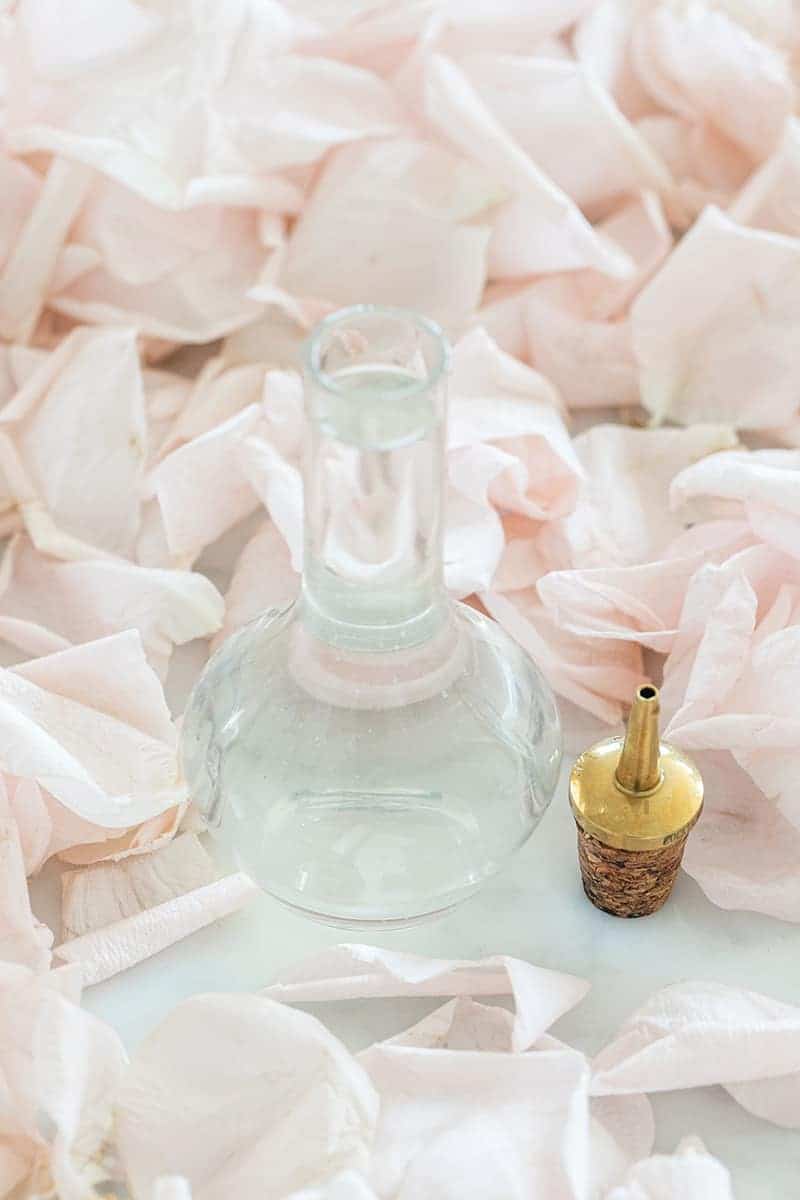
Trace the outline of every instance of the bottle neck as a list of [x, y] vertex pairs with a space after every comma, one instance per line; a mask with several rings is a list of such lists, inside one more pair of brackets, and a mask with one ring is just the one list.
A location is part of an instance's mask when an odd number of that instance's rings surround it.
[[311, 394], [309, 407], [310, 427], [305, 468], [305, 549], [300, 615], [309, 632], [329, 644], [351, 650], [384, 652], [417, 646], [439, 634], [450, 611], [443, 583], [442, 558], [444, 443], [443, 398], [424, 391], [409, 396], [407, 377], [396, 378], [384, 368], [377, 378], [356, 372], [351, 392], [336, 396]]

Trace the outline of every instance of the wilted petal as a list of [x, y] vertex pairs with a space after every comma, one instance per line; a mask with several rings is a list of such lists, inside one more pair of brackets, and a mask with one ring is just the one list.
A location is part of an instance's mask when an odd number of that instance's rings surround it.
[[[212, 923], [239, 910], [258, 894], [258, 888], [246, 875], [235, 873], [203, 885], [158, 904], [61, 943], [54, 952], [61, 961], [80, 965], [84, 985], [89, 986], [104, 981], [152, 956]], [[127, 858], [121, 869], [140, 860]]]
[[[180, 1172], [190, 1183], [194, 1200], [221, 1200], [235, 1194], [241, 1200], [282, 1200], [290, 1192], [319, 1183], [338, 1170], [364, 1168], [377, 1117], [378, 1100], [367, 1075], [336, 1039], [313, 1017], [258, 996], [222, 995], [195, 997], [179, 1005], [137, 1050], [117, 1098], [116, 1121], [119, 1148], [136, 1200], [151, 1200], [151, 1185], [164, 1171]], [[246, 1047], [245, 1054], [231, 1054], [232, 1044]]]
[[732, 503], [735, 517], [743, 516], [749, 523], [755, 537], [792, 556], [800, 557], [800, 450], [776, 450], [740, 451], [714, 455], [687, 468], [673, 480], [670, 490], [670, 501], [674, 508], [700, 497]]
[[501, 351], [480, 328], [465, 336], [454, 349], [450, 386], [451, 396], [448, 433], [448, 452], [484, 444], [498, 449], [509, 463], [490, 482], [488, 492], [494, 507], [544, 521], [568, 513], [573, 508], [582, 472], [560, 412], [558, 395], [542, 376]]
[[571, 551], [572, 565], [582, 567], [641, 564], [657, 559], [684, 527], [683, 521], [668, 509], [669, 485], [684, 467], [737, 443], [730, 430], [719, 426], [697, 426], [687, 430], [645, 430], [616, 425], [597, 425], [574, 440], [585, 475], [575, 511], [566, 520], [565, 531]]
[[570, 633], [557, 625], [549, 611], [544, 607], [535, 590], [531, 588], [502, 595], [496, 591], [483, 595], [482, 600], [489, 613], [531, 656], [557, 693], [610, 724], [619, 721], [622, 709], [644, 675], [640, 649], [631, 643], [612, 639], [587, 639]]
[[703, 816], [687, 845], [682, 867], [693, 877], [713, 903], [724, 909], [760, 912], [785, 921], [800, 922], [800, 875], [797, 870], [800, 853], [800, 829], [783, 815], [773, 800], [761, 794], [753, 782], [727, 754], [710, 755], [701, 753], [701, 766], [706, 787], [706, 796]]
[[6, 963], [0, 965], [0, 1020], [4, 1033], [0, 1056], [0, 1071], [5, 1082], [0, 1106], [0, 1183], [7, 1193], [26, 1180], [25, 1194], [56, 1194], [66, 1200], [84, 1200], [90, 1190], [90, 1169], [111, 1133], [111, 1100], [125, 1069], [126, 1055], [116, 1032], [77, 1006], [79, 991], [71, 968], [36, 976], [25, 968]]
[[585, 1189], [589, 1140], [588, 1071], [585, 1056], [567, 1048], [524, 1054], [435, 1050], [386, 1043], [373, 1046], [359, 1056], [380, 1095], [381, 1108], [370, 1178], [379, 1194], [445, 1200], [523, 1200], [539, 1193], [555, 1200], [566, 1200]]
[[308, 1001], [410, 996], [486, 996], [514, 995], [516, 1010], [511, 1045], [514, 1050], [525, 1050], [544, 1033], [550, 1024], [580, 1001], [589, 985], [575, 977], [546, 970], [507, 956], [499, 956], [478, 961], [435, 959], [363, 945], [343, 944], [315, 955], [283, 971], [279, 980], [264, 990], [265, 995], [291, 1004]]
[[[800, 1072], [800, 1010], [764, 995], [712, 982], [679, 983], [656, 993], [625, 1022], [615, 1039], [593, 1061], [592, 1092], [599, 1095], [662, 1091], [729, 1083], [736, 1098], [742, 1089], [746, 1098], [751, 1081], [759, 1086], [764, 1105], [772, 1084], [787, 1096]], [[793, 1110], [775, 1112], [772, 1119], [795, 1129], [800, 1122], [796, 1105]]]
[[66, 941], [111, 925], [115, 922], [138, 914], [212, 882], [218, 874], [208, 854], [194, 834], [183, 834], [159, 850], [117, 862], [103, 863], [65, 872], [61, 876], [62, 898], [62, 936]]

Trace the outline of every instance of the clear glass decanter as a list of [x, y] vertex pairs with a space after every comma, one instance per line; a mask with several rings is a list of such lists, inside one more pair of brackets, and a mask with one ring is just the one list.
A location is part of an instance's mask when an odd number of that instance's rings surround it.
[[552, 796], [559, 773], [562, 737], [554, 698], [535, 666], [495, 623], [447, 595], [443, 583], [442, 547], [447, 345], [438, 327], [410, 312], [362, 305], [331, 315], [318, 326], [304, 350], [309, 440], [305, 473], [305, 545], [302, 587], [294, 605], [272, 610], [231, 637], [213, 657], [190, 698], [183, 728], [182, 755], [190, 790], [238, 866], [278, 900], [319, 920], [349, 926], [399, 926], [441, 913], [475, 892], [530, 837]]

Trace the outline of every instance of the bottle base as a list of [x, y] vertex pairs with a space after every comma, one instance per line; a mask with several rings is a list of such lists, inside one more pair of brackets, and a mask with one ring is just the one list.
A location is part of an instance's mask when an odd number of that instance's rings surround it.
[[441, 919], [480, 890], [479, 885], [445, 905], [431, 910], [402, 916], [379, 916], [339, 914], [316, 910], [287, 899], [272, 891], [264, 888], [265, 893], [287, 910], [305, 918], [326, 926], [340, 929], [370, 933], [391, 932], [414, 927]]

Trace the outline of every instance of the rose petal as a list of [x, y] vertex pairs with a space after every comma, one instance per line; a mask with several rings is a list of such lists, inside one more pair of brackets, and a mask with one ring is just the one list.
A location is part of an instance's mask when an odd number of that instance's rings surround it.
[[121, 918], [111, 924], [63, 942], [53, 952], [63, 962], [80, 964], [83, 982], [87, 986], [102, 982], [158, 953], [210, 924], [237, 911], [258, 894], [258, 887], [242, 873], [226, 876], [139, 912]]
[[40, 365], [0, 415], [0, 461], [31, 538], [39, 549], [61, 558], [100, 557], [107, 554], [128, 554], [132, 549], [139, 522], [138, 487], [145, 454], [146, 435], [141, 377], [134, 336], [129, 330], [77, 331]]
[[687, 425], [705, 419], [744, 428], [767, 428], [789, 424], [797, 411], [796, 379], [800, 362], [795, 328], [800, 296], [800, 242], [784, 236], [738, 226], [718, 211], [710, 207], [690, 231], [632, 305], [633, 345], [641, 368], [642, 401], [659, 420], [669, 417]]
[[[418, 309], [439, 320], [447, 328], [458, 328], [477, 305], [485, 280], [488, 228], [477, 221], [497, 196], [485, 176], [470, 164], [437, 146], [407, 139], [391, 139], [345, 147], [331, 155], [290, 238], [283, 284], [292, 294], [323, 299], [339, 306], [359, 302], [367, 295], [372, 302], [393, 304]], [[341, 271], [343, 254], [349, 266]]]
[[[194, 997], [178, 1006], [138, 1049], [117, 1097], [116, 1120], [119, 1148], [136, 1200], [150, 1200], [152, 1183], [163, 1171], [180, 1172], [191, 1184], [194, 1200], [213, 1200], [234, 1194], [244, 1200], [280, 1200], [292, 1191], [315, 1184], [340, 1169], [364, 1169], [377, 1115], [377, 1098], [367, 1076], [339, 1042], [313, 1017], [258, 996], [224, 995]], [[245, 1054], [231, 1054], [231, 1045], [247, 1047]]]
[[312, 956], [284, 971], [280, 979], [265, 989], [262, 994], [284, 1002], [297, 1003], [313, 1000], [356, 999], [374, 997], [469, 995], [514, 995], [516, 1014], [512, 1038], [512, 1049], [523, 1050], [537, 1040], [553, 1021], [580, 1001], [588, 989], [585, 982], [574, 977], [542, 969], [506, 956], [499, 956], [475, 962], [456, 960], [434, 959], [362, 945], [344, 944]]
[[[119, 560], [60, 562], [39, 553], [24, 536], [10, 543], [2, 567], [2, 575], [7, 581], [0, 595], [0, 633], [9, 641], [32, 654], [51, 652], [68, 646], [134, 628], [139, 630], [148, 658], [163, 679], [174, 646], [212, 634], [221, 626], [224, 602], [206, 577], [192, 572], [150, 569]], [[48, 644], [49, 635], [56, 635], [60, 645]]]

